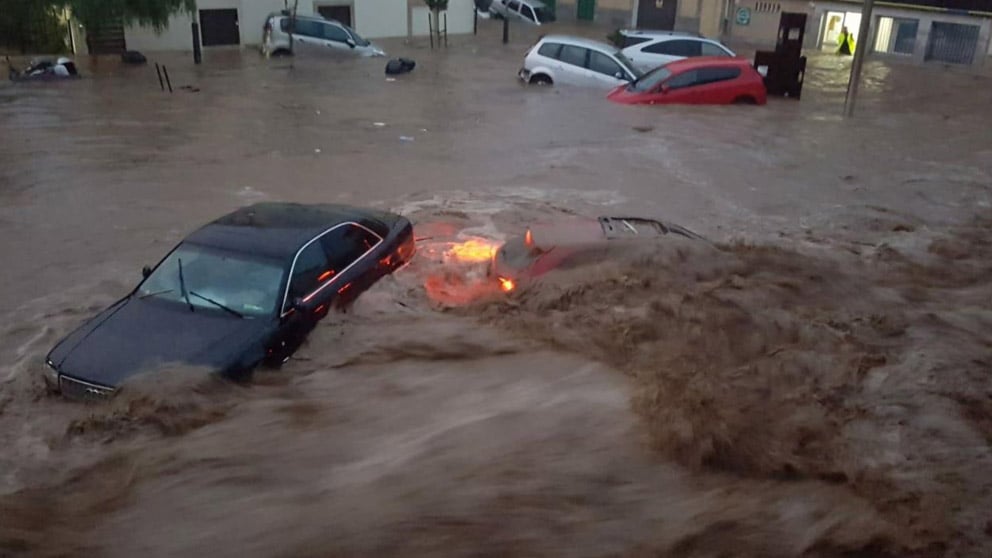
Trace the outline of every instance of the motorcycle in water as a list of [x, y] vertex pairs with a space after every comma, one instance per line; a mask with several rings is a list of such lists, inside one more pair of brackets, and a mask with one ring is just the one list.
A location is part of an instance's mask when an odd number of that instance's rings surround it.
[[28, 67], [21, 71], [15, 69], [8, 56], [6, 60], [9, 68], [9, 77], [11, 81], [49, 81], [54, 80], [77, 79], [79, 75], [75, 65], [71, 60], [65, 57], [60, 57], [54, 62], [47, 60], [33, 61]]

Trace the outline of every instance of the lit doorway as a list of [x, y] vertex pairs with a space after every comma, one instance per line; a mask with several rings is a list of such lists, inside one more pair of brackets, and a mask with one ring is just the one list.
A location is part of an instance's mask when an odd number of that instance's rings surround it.
[[838, 38], [843, 27], [847, 27], [848, 31], [856, 40], [860, 24], [861, 18], [860, 12], [851, 12], [829, 11], [824, 15], [824, 25], [821, 45], [821, 49], [825, 51], [835, 51], [838, 47]]

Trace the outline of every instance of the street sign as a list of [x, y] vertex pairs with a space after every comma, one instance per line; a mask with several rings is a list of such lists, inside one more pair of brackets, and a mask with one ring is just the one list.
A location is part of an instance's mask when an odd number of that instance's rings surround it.
[[750, 8], [744, 7], [739, 7], [736, 12], [736, 24], [743, 26], [749, 25], [751, 17], [751, 12]]

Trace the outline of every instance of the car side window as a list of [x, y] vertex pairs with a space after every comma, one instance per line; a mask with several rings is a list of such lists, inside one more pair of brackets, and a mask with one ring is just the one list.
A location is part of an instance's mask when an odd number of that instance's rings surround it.
[[524, 5], [520, 5], [520, 12], [521, 16], [531, 21], [536, 22], [532, 9], [528, 6]]
[[282, 32], [288, 32], [289, 30], [289, 18], [280, 18], [279, 21], [279, 27]]
[[701, 56], [719, 56], [726, 57], [730, 56], [726, 51], [717, 45], [709, 43], [703, 42], [701, 45]]
[[679, 40], [669, 40], [656, 43], [643, 48], [643, 52], [648, 52], [654, 54], [661, 54], [675, 56], [689, 57], [700, 56], [701, 50], [700, 42], [681, 39]]
[[561, 51], [559, 58], [562, 62], [581, 67], [585, 67], [588, 49], [572, 45], [563, 45]]
[[339, 273], [357, 260], [379, 242], [379, 238], [362, 228], [353, 224], [348, 224], [334, 229], [326, 234], [321, 239], [321, 243], [334, 274]]
[[589, 65], [589, 69], [595, 72], [613, 77], [617, 74], [625, 75], [625, 73], [618, 63], [606, 55], [596, 51], [590, 51]]
[[694, 85], [700, 85], [717, 82], [731, 80], [739, 77], [741, 73], [741, 69], [737, 67], [716, 67], [712, 68], [703, 68], [698, 70], [696, 81]]
[[321, 284], [333, 278], [333, 272], [325, 252], [320, 242], [312, 242], [297, 255], [289, 287], [289, 295], [286, 302], [287, 306], [292, 304], [292, 301], [299, 297], [304, 297], [313, 291]]
[[514, 0], [512, 0], [506, 4], [507, 8], [512, 11], [517, 12], [519, 9], [520, 3]]
[[540, 55], [554, 59], [558, 59], [562, 46], [561, 44], [557, 43], [547, 42], [542, 45], [538, 51]]
[[698, 70], [689, 70], [679, 74], [678, 74], [670, 78], [666, 83], [670, 89], [676, 89], [688, 87], [696, 84], [697, 78]]
[[295, 34], [317, 38], [322, 38], [323, 35], [320, 23], [314, 21], [297, 19], [295, 22], [294, 31]]
[[639, 44], [641, 44], [649, 41], [650, 39], [646, 37], [639, 37], [624, 35], [623, 38], [622, 48], [625, 48]]
[[328, 40], [345, 43], [350, 37], [344, 29], [336, 25], [330, 24], [323, 24], [323, 37]]

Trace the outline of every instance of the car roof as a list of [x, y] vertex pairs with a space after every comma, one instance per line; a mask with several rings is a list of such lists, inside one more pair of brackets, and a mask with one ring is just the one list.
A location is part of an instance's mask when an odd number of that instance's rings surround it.
[[386, 236], [389, 227], [384, 221], [388, 214], [374, 210], [339, 204], [303, 204], [276, 202], [263, 202], [240, 208], [205, 225], [188, 236], [184, 241], [194, 244], [254, 254], [277, 259], [292, 259], [304, 244], [333, 226], [349, 222], [355, 222], [372, 230], [381, 236]]
[[688, 37], [703, 38], [699, 33], [688, 31], [662, 30], [624, 29], [620, 31], [621, 35], [652, 37]]
[[693, 57], [676, 60], [663, 66], [673, 71], [677, 71], [692, 68], [697, 68], [723, 66], [735, 66], [740, 67], [747, 66], [751, 66], [750, 60], [739, 57], [709, 56], [703, 57]]
[[647, 36], [648, 41], [634, 45], [635, 46], [643, 46], [649, 43], [654, 43], [678, 40], [691, 41], [706, 42], [718, 44], [722, 44], [718, 41], [701, 36], [685, 35], [660, 35], [656, 36]]
[[593, 48], [611, 53], [617, 52], [619, 49], [612, 45], [599, 41], [576, 36], [562, 35], [547, 35], [541, 38], [541, 43], [549, 41], [563, 43], [589, 48]]

